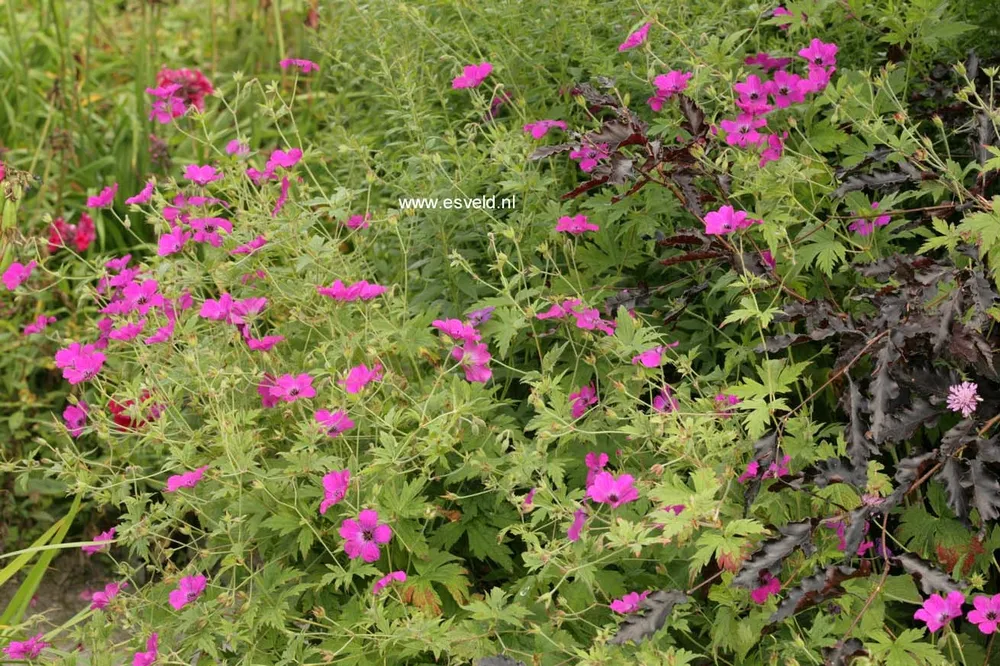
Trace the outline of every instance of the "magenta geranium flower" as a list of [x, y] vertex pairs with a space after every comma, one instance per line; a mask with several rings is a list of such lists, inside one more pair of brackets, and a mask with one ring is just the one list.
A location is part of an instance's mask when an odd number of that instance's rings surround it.
[[804, 101], [807, 90], [802, 86], [803, 80], [798, 75], [781, 70], [775, 72], [772, 82], [767, 82], [766, 87], [768, 93], [773, 97], [775, 104], [778, 108], [786, 108], [795, 103], [800, 103]]
[[938, 594], [931, 595], [915, 613], [913, 617], [926, 623], [928, 630], [933, 633], [955, 618], [963, 616], [962, 607], [965, 602], [965, 595], [958, 591], [951, 591], [945, 598]]
[[475, 383], [486, 383], [492, 376], [492, 372], [488, 365], [491, 355], [486, 344], [468, 341], [461, 347], [455, 347], [452, 351], [452, 357], [460, 362], [465, 373], [467, 381]]
[[567, 533], [567, 537], [569, 541], [574, 542], [579, 540], [583, 528], [586, 522], [587, 516], [587, 512], [583, 507], [574, 512], [573, 521]]
[[652, 110], [657, 112], [661, 111], [664, 103], [673, 96], [681, 93], [687, 89], [689, 80], [693, 76], [693, 72], [683, 72], [672, 70], [666, 74], [655, 77], [653, 82], [654, 88], [654, 96], [649, 98], [647, 101]]
[[228, 142], [225, 149], [226, 154], [228, 155], [246, 156], [250, 151], [249, 145], [245, 142], [241, 141], [238, 139], [233, 139]]
[[146, 643], [146, 651], [136, 653], [133, 658], [132, 666], [152, 666], [158, 657], [158, 634], [154, 632], [150, 636]]
[[719, 210], [707, 213], [704, 218], [705, 228], [705, 233], [711, 235], [723, 235], [739, 229], [744, 229], [760, 221], [749, 218], [745, 211], [737, 211], [731, 206], [722, 206]]
[[180, 610], [186, 605], [196, 600], [204, 591], [207, 583], [205, 575], [198, 575], [185, 577], [180, 580], [178, 587], [170, 592], [169, 597], [169, 604], [176, 610]]
[[838, 45], [831, 43], [825, 43], [818, 39], [814, 38], [811, 41], [809, 46], [800, 50], [797, 54], [808, 61], [810, 65], [825, 67], [831, 67], [836, 65], [836, 56], [838, 49]]
[[326, 434], [331, 437], [335, 437], [344, 432], [354, 427], [355, 423], [349, 416], [345, 410], [339, 410], [332, 412], [325, 410], [318, 410], [314, 416], [315, 420], [323, 429]]
[[165, 300], [158, 290], [158, 282], [154, 279], [148, 279], [141, 282], [132, 282], [125, 286], [122, 292], [125, 312], [137, 311], [142, 315], [146, 315], [150, 309], [164, 307]]
[[582, 145], [568, 154], [570, 158], [578, 161], [579, 168], [586, 173], [593, 171], [601, 161], [610, 157], [610, 154], [607, 143], [589, 146]]
[[215, 217], [207, 217], [203, 218], [193, 218], [189, 220], [189, 226], [194, 232], [193, 239], [197, 242], [209, 243], [214, 247], [220, 247], [222, 243], [222, 237], [219, 232], [225, 232], [227, 235], [232, 233], [232, 226], [231, 222], [223, 218]]
[[473, 326], [458, 319], [439, 320], [432, 321], [432, 326], [455, 341], [466, 342], [478, 342], [481, 337], [479, 333]]
[[185, 231], [182, 227], [178, 226], [163, 234], [158, 239], [158, 256], [165, 257], [179, 252], [192, 236], [191, 232]]
[[759, 472], [759, 461], [753, 460], [747, 464], [745, 471], [738, 477], [738, 482], [743, 483], [751, 479], [756, 478]]
[[360, 512], [357, 520], [349, 519], [344, 520], [339, 531], [340, 536], [345, 540], [344, 547], [346, 553], [350, 559], [362, 558], [365, 562], [370, 563], [377, 561], [381, 555], [379, 545], [388, 543], [392, 537], [392, 529], [386, 524], [380, 524], [378, 514], [375, 510], [368, 509]]
[[154, 120], [161, 124], [169, 124], [173, 118], [183, 116], [187, 109], [183, 100], [177, 94], [181, 87], [177, 84], [168, 84], [146, 89], [145, 92], [154, 98], [150, 108], [149, 119]]
[[259, 338], [255, 338], [249, 335], [244, 327], [244, 338], [250, 350], [255, 351], [268, 352], [279, 343], [285, 340], [285, 337], [280, 335], [270, 335]]
[[757, 145], [762, 139], [762, 134], [758, 130], [767, 124], [766, 118], [743, 113], [738, 116], [736, 120], [725, 119], [720, 122], [720, 128], [727, 133], [725, 140], [727, 144], [744, 148], [750, 145]]
[[63, 369], [63, 376], [69, 383], [74, 385], [93, 378], [98, 374], [103, 366], [106, 356], [101, 352], [97, 351], [93, 344], [82, 345], [78, 343], [73, 343], [68, 347], [57, 351], [55, 355], [56, 367]]
[[267, 240], [263, 235], [259, 235], [247, 243], [239, 246], [230, 251], [230, 254], [237, 255], [251, 254], [266, 244]]
[[636, 592], [629, 593], [619, 599], [613, 600], [610, 606], [611, 610], [617, 613], [622, 614], [632, 613], [638, 610], [643, 600], [647, 598], [651, 592], [645, 591], [640, 594]]
[[374, 596], [378, 596], [382, 590], [393, 582], [406, 582], [407, 577], [404, 571], [394, 571], [379, 579], [373, 584], [372, 593]]
[[633, 486], [634, 479], [631, 475], [625, 474], [616, 477], [609, 472], [602, 471], [597, 473], [587, 489], [587, 496], [599, 503], [611, 504], [612, 508], [616, 508], [623, 504], [637, 500], [639, 496], [638, 489]]
[[664, 386], [659, 393], [653, 398], [652, 405], [654, 411], [667, 413], [679, 410], [679, 402], [672, 394], [669, 386]]
[[112, 339], [122, 341], [129, 341], [133, 340], [141, 334], [146, 324], [146, 319], [141, 319], [136, 322], [126, 323], [112, 329], [108, 336]]
[[276, 380], [273, 388], [271, 388], [271, 395], [288, 403], [297, 401], [295, 400], [315, 397], [316, 393], [312, 385], [312, 378], [308, 373], [303, 373], [298, 375], [286, 374], [280, 377]]
[[1000, 621], [1000, 593], [991, 597], [982, 595], [978, 596], [973, 599], [974, 610], [970, 611], [966, 616], [969, 621], [977, 625], [980, 632], [984, 634], [992, 634], [996, 632]]
[[86, 204], [87, 208], [106, 208], [111, 206], [118, 190], [118, 184], [115, 183], [110, 186], [105, 187], [99, 194], [88, 198]]
[[42, 314], [37, 316], [33, 322], [26, 325], [23, 330], [23, 334], [26, 336], [37, 334], [42, 332], [51, 324], [57, 321], [56, 317], [55, 317]]
[[560, 217], [555, 228], [556, 232], [564, 232], [576, 235], [579, 235], [589, 231], [599, 231], [599, 226], [595, 224], [589, 223], [587, 217], [582, 214], [574, 216], [564, 216]]
[[276, 379], [272, 374], [265, 373], [262, 379], [258, 384], [257, 391], [260, 397], [263, 408], [271, 408], [276, 406], [281, 399], [273, 394]]
[[31, 261], [26, 265], [14, 261], [6, 270], [3, 274], [2, 279], [6, 288], [10, 291], [12, 291], [25, 282], [30, 276], [32, 271], [37, 265], [37, 261]]
[[556, 128], [566, 131], [567, 125], [564, 121], [558, 120], [540, 120], [535, 122], [524, 124], [523, 131], [530, 134], [535, 139], [540, 139], [545, 136], [550, 129]]
[[292, 59], [290, 58], [279, 61], [279, 64], [282, 69], [287, 69], [290, 67], [297, 67], [302, 73], [307, 74], [313, 71], [319, 71], [319, 65], [312, 61], [305, 59]]
[[522, 509], [528, 510], [532, 507], [534, 498], [537, 492], [538, 488], [532, 488], [525, 496], [522, 501]]
[[769, 572], [764, 572], [760, 581], [761, 584], [749, 593], [753, 602], [759, 605], [764, 604], [769, 596], [777, 596], [781, 588], [780, 580], [771, 575]]
[[478, 87], [487, 77], [492, 71], [493, 67], [491, 63], [487, 62], [483, 62], [477, 65], [473, 64], [465, 66], [461, 75], [452, 80], [452, 89], [458, 89]]
[[588, 474], [586, 479], [585, 486], [590, 486], [598, 473], [601, 472], [608, 463], [609, 459], [607, 453], [588, 452], [585, 457], [585, 464], [588, 469]]
[[370, 370], [365, 364], [361, 364], [352, 368], [344, 379], [337, 381], [339, 385], [343, 386], [347, 393], [351, 394], [355, 394], [359, 392], [370, 383], [375, 381], [379, 381], [383, 378], [382, 365], [377, 362]]
[[968, 382], [950, 386], [947, 398], [947, 405], [950, 410], [955, 412], [959, 412], [966, 418], [970, 417], [976, 410], [979, 402], [983, 401], [982, 397], [978, 395], [978, 387], [976, 383]]
[[89, 411], [88, 404], [84, 401], [80, 400], [76, 405], [69, 405], [64, 409], [63, 418], [68, 431], [71, 437], [76, 438], [81, 435], [85, 426]]
[[288, 150], [275, 149], [271, 154], [266, 164], [265, 169], [266, 172], [274, 172], [277, 168], [290, 169], [296, 165], [302, 159], [303, 151], [299, 148], [291, 148]]
[[113, 582], [107, 584], [103, 590], [95, 592], [91, 597], [92, 602], [90, 608], [97, 610], [101, 610], [107, 607], [111, 600], [115, 598], [124, 588], [129, 587], [127, 582]]
[[631, 361], [633, 365], [641, 364], [643, 366], [649, 368], [654, 368], [658, 367], [662, 364], [665, 346], [658, 346], [645, 351], [633, 357]]
[[24, 641], [12, 641], [3, 649], [8, 658], [15, 660], [28, 660], [36, 658], [43, 650], [52, 645], [43, 640], [44, 634], [40, 633]]
[[205, 473], [209, 468], [209, 466], [203, 466], [196, 469], [181, 474], [169, 476], [166, 485], [165, 492], [175, 492], [183, 488], [194, 488], [200, 481]]
[[[783, 16], [794, 16], [794, 13], [781, 5], [773, 10], [772, 17]], [[781, 24], [778, 24], [779, 29], [786, 30], [790, 27], [791, 23], [785, 23]]]
[[366, 229], [370, 227], [371, 213], [365, 213], [364, 215], [356, 214], [349, 217], [344, 223], [348, 228], [353, 230], [362, 229]]
[[107, 542], [113, 541], [116, 533], [116, 528], [112, 526], [112, 528], [93, 537], [92, 541], [98, 542], [99, 545], [90, 545], [82, 546], [80, 550], [89, 555], [106, 550], [107, 546]]
[[320, 513], [325, 514], [330, 507], [337, 504], [345, 497], [350, 484], [351, 475], [349, 469], [330, 472], [325, 475], [322, 480], [324, 489], [324, 498], [320, 506]]
[[229, 293], [222, 293], [219, 299], [206, 299], [199, 312], [199, 317], [217, 321], [225, 321], [232, 324], [232, 309], [235, 301]]
[[747, 65], [756, 65], [769, 72], [785, 68], [792, 62], [792, 58], [775, 58], [766, 52], [760, 52], [752, 56], [745, 58], [744, 63]]
[[215, 91], [211, 83], [199, 69], [182, 68], [175, 70], [164, 68], [157, 73], [156, 82], [159, 87], [176, 86], [175, 90], [170, 94], [180, 100], [183, 110], [181, 114], [193, 105], [198, 111], [204, 111], [204, 98]]
[[637, 47], [644, 43], [647, 37], [651, 24], [652, 23], [647, 22], [637, 30], [628, 35], [624, 42], [618, 46], [618, 51], [623, 52]]
[[135, 205], [148, 203], [152, 198], [155, 186], [155, 179], [150, 179], [145, 185], [145, 187], [137, 194], [125, 200], [125, 203], [131, 205], [135, 204]]
[[287, 176], [283, 176], [281, 180], [280, 191], [271, 214], [272, 217], [276, 217], [287, 202], [291, 182]]
[[553, 318], [562, 318], [573, 312], [574, 309], [582, 304], [581, 299], [569, 299], [560, 303], [551, 305], [547, 310], [536, 315], [536, 319], [543, 320]]
[[597, 404], [598, 400], [595, 387], [592, 383], [581, 387], [578, 391], [569, 395], [569, 399], [572, 407], [571, 412], [572, 418], [577, 419], [581, 417], [591, 405]]
[[[887, 225], [891, 219], [891, 215], [880, 215], [872, 219], [868, 219], [860, 218], [853, 220], [849, 226], [849, 230], [853, 231], [864, 237], [868, 236], [878, 227]], [[872, 202], [871, 207], [874, 211], [879, 208], [880, 202]]]
[[221, 180], [223, 176], [214, 166], [208, 165], [199, 165], [191, 164], [187, 165], [183, 173], [184, 178], [202, 186], [208, 185], [209, 183]]
[[754, 115], [761, 115], [770, 111], [770, 107], [767, 103], [768, 88], [762, 80], [756, 75], [749, 75], [745, 81], [737, 82], [733, 87], [738, 96], [736, 103], [739, 108], [746, 113]]
[[342, 302], [351, 302], [359, 300], [371, 300], [383, 294], [388, 288], [376, 284], [368, 283], [365, 279], [350, 285], [346, 285], [339, 280], [335, 280], [333, 284], [329, 287], [317, 287], [317, 292], [334, 300]]
[[784, 147], [784, 139], [787, 138], [788, 133], [783, 131], [782, 135], [771, 134], [765, 135], [763, 140], [758, 145], [762, 146], [761, 158], [758, 164], [762, 168], [765, 164], [780, 159], [783, 153]]

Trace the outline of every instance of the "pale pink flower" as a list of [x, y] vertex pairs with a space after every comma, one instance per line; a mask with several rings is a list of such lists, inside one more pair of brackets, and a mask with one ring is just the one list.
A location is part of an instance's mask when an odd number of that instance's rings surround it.
[[978, 395], [978, 387], [976, 383], [968, 382], [950, 386], [947, 398], [947, 405], [949, 409], [955, 412], [960, 412], [965, 418], [969, 418], [976, 410], [979, 402], [983, 401], [982, 397]]

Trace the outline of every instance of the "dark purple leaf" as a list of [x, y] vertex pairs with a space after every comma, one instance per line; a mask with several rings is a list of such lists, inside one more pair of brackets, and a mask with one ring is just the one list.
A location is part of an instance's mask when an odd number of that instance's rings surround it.
[[708, 129], [704, 122], [705, 115], [701, 108], [688, 96], [681, 94], [676, 97], [678, 97], [680, 109], [685, 119], [681, 126], [690, 133], [693, 137], [700, 137], [705, 135]]
[[813, 520], [806, 520], [790, 524], [778, 529], [781, 536], [764, 541], [756, 552], [745, 562], [737, 575], [733, 578], [732, 586], [753, 589], [760, 585], [762, 575], [766, 572], [773, 573], [780, 568], [784, 559], [794, 552], [800, 550], [809, 555], [813, 549], [811, 542], [814, 526]]
[[540, 160], [555, 154], [571, 151], [579, 147], [579, 143], [566, 143], [554, 145], [542, 146], [534, 151], [529, 158], [531, 160]]
[[864, 649], [863, 644], [859, 639], [851, 638], [845, 641], [840, 641], [830, 648], [823, 648], [824, 666], [849, 666], [855, 657], [862, 656], [867, 656], [868, 652]]
[[892, 342], [887, 340], [882, 343], [876, 358], [876, 368], [869, 389], [871, 396], [869, 400], [872, 415], [871, 424], [871, 437], [877, 443], [884, 441], [887, 427], [891, 402], [899, 396], [899, 385], [892, 377], [890, 373], [891, 364], [900, 356]]
[[977, 459], [970, 462], [969, 484], [972, 491], [972, 504], [978, 511], [982, 521], [993, 520], [1000, 516], [1000, 485], [995, 474], [984, 463]]
[[946, 573], [913, 553], [903, 553], [893, 558], [893, 561], [902, 567], [904, 571], [912, 576], [925, 595], [939, 593], [946, 595], [953, 591], [960, 591], [964, 586], [960, 583], [955, 581]]
[[637, 643], [653, 635], [663, 627], [674, 606], [688, 602], [689, 598], [682, 592], [678, 590], [659, 590], [654, 592], [640, 603], [639, 610], [629, 615], [622, 621], [616, 634], [609, 640], [610, 644], [620, 645], [630, 641]]
[[803, 579], [799, 585], [788, 590], [786, 595], [779, 605], [777, 610], [768, 618], [768, 624], [773, 624], [781, 621], [800, 611], [813, 607], [825, 601], [843, 595], [845, 591], [841, 586], [842, 581], [857, 577], [867, 575], [867, 569], [861, 570], [846, 566], [832, 565], [825, 568], [816, 568], [814, 574]]

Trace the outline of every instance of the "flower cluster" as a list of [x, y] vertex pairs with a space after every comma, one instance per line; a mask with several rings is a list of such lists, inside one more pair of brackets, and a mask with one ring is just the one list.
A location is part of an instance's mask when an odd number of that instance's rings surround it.
[[49, 227], [48, 242], [48, 250], [50, 254], [54, 253], [63, 248], [71, 248], [80, 253], [85, 252], [96, 238], [96, 229], [92, 218], [86, 213], [82, 213], [77, 224], [68, 224], [63, 217], [56, 218]]
[[545, 311], [537, 314], [536, 318], [540, 320], [555, 319], [564, 319], [568, 317], [573, 317], [578, 328], [585, 330], [599, 330], [609, 336], [614, 334], [616, 322], [603, 320], [598, 309], [586, 307], [580, 299], [569, 299], [552, 305]]

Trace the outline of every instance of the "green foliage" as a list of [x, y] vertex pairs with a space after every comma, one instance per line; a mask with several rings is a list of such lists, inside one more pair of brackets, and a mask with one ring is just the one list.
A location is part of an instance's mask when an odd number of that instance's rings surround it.
[[[995, 101], [963, 66], [943, 85], [934, 65], [954, 63], [978, 39], [967, 11], [943, 0], [799, 0], [785, 4], [793, 17], [770, 16], [766, 7], [737, 0], [656, 7], [647, 15], [616, 3], [478, 3], [392, 1], [319, 8], [316, 28], [305, 0], [238, 3], [55, 3], [5, 8], [0, 63], [15, 74], [0, 81], [2, 161], [43, 180], [27, 199], [6, 195], [3, 258], [41, 261], [31, 283], [2, 294], [4, 538], [25, 543], [42, 537], [0, 572], [9, 581], [42, 548], [116, 527], [116, 543], [100, 557], [130, 586], [104, 612], [83, 607], [69, 624], [46, 634], [88, 656], [46, 651], [65, 663], [128, 663], [154, 630], [160, 637], [160, 664], [468, 664], [499, 653], [531, 664], [783, 664], [829, 662], [851, 638], [870, 664], [977, 663], [986, 661], [987, 641], [967, 622], [932, 635], [912, 615], [928, 595], [888, 554], [915, 554], [969, 584], [968, 594], [993, 593], [1000, 528], [980, 514], [956, 511], [941, 477], [901, 477], [902, 458], [943, 447], [956, 419], [936, 394], [935, 415], [860, 467], [860, 482], [823, 465], [854, 456], [845, 385], [871, 338], [836, 355], [824, 328], [872, 314], [866, 295], [875, 280], [857, 269], [900, 254], [947, 258], [961, 270], [980, 270], [974, 247], [994, 272], [1000, 267], [1000, 201], [991, 177], [1000, 155], [993, 145], [970, 157], [966, 133], [975, 121], [995, 124]], [[726, 201], [765, 222], [745, 232], [729, 234], [707, 256], [677, 258], [673, 237], [704, 226], [686, 194], [655, 182], [591, 188], [583, 197], [560, 197], [589, 178], [562, 154], [526, 159], [539, 144], [521, 129], [528, 121], [563, 118], [576, 133], [599, 131], [607, 117], [570, 85], [594, 82], [619, 108], [640, 114], [665, 147], [696, 135], [690, 115], [672, 105], [653, 115], [644, 105], [653, 77], [673, 68], [695, 72], [687, 91], [706, 129], [689, 155], [711, 182], [693, 184], [697, 204], [713, 211]], [[733, 115], [732, 85], [754, 71], [743, 59], [761, 51], [792, 57], [812, 37], [839, 44], [836, 77], [789, 116], [783, 156], [762, 167], [759, 154], [724, 144], [706, 128]], [[70, 343], [93, 341], [107, 294], [97, 290], [105, 261], [128, 252], [170, 300], [190, 293], [195, 307], [179, 314], [170, 341], [159, 345], [111, 340], [101, 373], [69, 387], [52, 356]], [[201, 192], [180, 175], [184, 164], [212, 164], [224, 175], [206, 191], [228, 203], [214, 212], [233, 221], [222, 247], [192, 243], [178, 254], [157, 255], [156, 238], [170, 230], [163, 211], [177, 193]], [[97, 242], [88, 251], [49, 253], [45, 237], [54, 218], [82, 213], [85, 198], [115, 181], [129, 197], [156, 176], [152, 204], [95, 211]], [[159, 67], [199, 66], [216, 86], [204, 113], [192, 112], [168, 125], [149, 122], [149, 97]], [[490, 353], [489, 382], [471, 381], [435, 319], [466, 318], [473, 309], [493, 308], [478, 332]], [[285, 336], [272, 351], [251, 351], [235, 326], [197, 315], [207, 300], [268, 298], [264, 311], [251, 318], [254, 333]], [[58, 549], [44, 550], [0, 620], [5, 639], [27, 636], [44, 624], [25, 615], [26, 602]], [[393, 531], [367, 563], [345, 550], [344, 523], [373, 508]], [[638, 498], [620, 505], [589, 498], [587, 454], [608, 456], [606, 471], [634, 478]], [[277, 211], [278, 183], [251, 184], [248, 162], [260, 170], [271, 150], [302, 147], [287, 203]], [[265, 377], [309, 373], [317, 397], [265, 405], [258, 390]], [[517, 196], [515, 210], [406, 208], [401, 198]], [[370, 302], [333, 303], [315, 287], [364, 279], [389, 288]], [[538, 318], [565, 299], [579, 299], [614, 335], [578, 323], [576, 316]], [[482, 87], [454, 90], [450, 80], [469, 62], [492, 62], [495, 70]], [[342, 381], [352, 366], [380, 364], [385, 376], [360, 392], [346, 392]], [[205, 593], [179, 610], [167, 603], [182, 577], [204, 574]], [[317, 424], [315, 411], [345, 409], [356, 426], [331, 438]], [[601, 230], [577, 238], [553, 231], [557, 218], [585, 213]], [[66, 406], [86, 401], [91, 413], [80, 437], [71, 437], [58, 417]], [[322, 511], [325, 473], [351, 470], [344, 498]], [[864, 556], [846, 551], [835, 529], [866, 524]], [[996, 305], [953, 317], [989, 336]], [[971, 116], [967, 125], [938, 117], [934, 89]], [[824, 302], [826, 316], [799, 326], [789, 313], [797, 304]], [[626, 34], [650, 20], [650, 38], [640, 49], [616, 50]], [[780, 582], [780, 593], [757, 599], [766, 577], [741, 584], [739, 575], [758, 570]], [[282, 57], [315, 59], [315, 75], [278, 69]], [[59, 319], [41, 336], [22, 335], [24, 324], [45, 313]], [[167, 491], [169, 477], [206, 467], [199, 483]], [[658, 589], [625, 618], [610, 605]], [[228, 251], [261, 235], [268, 244], [249, 256]], [[864, 236], [851, 227], [885, 213], [887, 223]], [[582, 388], [593, 385], [598, 400], [573, 415]], [[887, 514], [862, 512], [903, 487]], [[252, 154], [227, 156], [229, 140], [248, 139]], [[150, 154], [151, 133], [162, 141], [174, 165]], [[376, 596], [372, 585], [390, 572], [406, 572]], [[349, 229], [348, 216], [371, 214], [370, 228]], [[656, 368], [632, 360], [662, 346]], [[964, 288], [941, 281], [938, 304]], [[981, 301], [993, 303], [986, 279], [975, 282]], [[794, 541], [787, 528], [808, 526], [809, 537]], [[153, 311], [145, 336], [167, 321]], [[975, 362], [939, 370], [981, 372]], [[962, 447], [987, 447], [966, 431]], [[774, 268], [755, 269], [766, 249]]]

